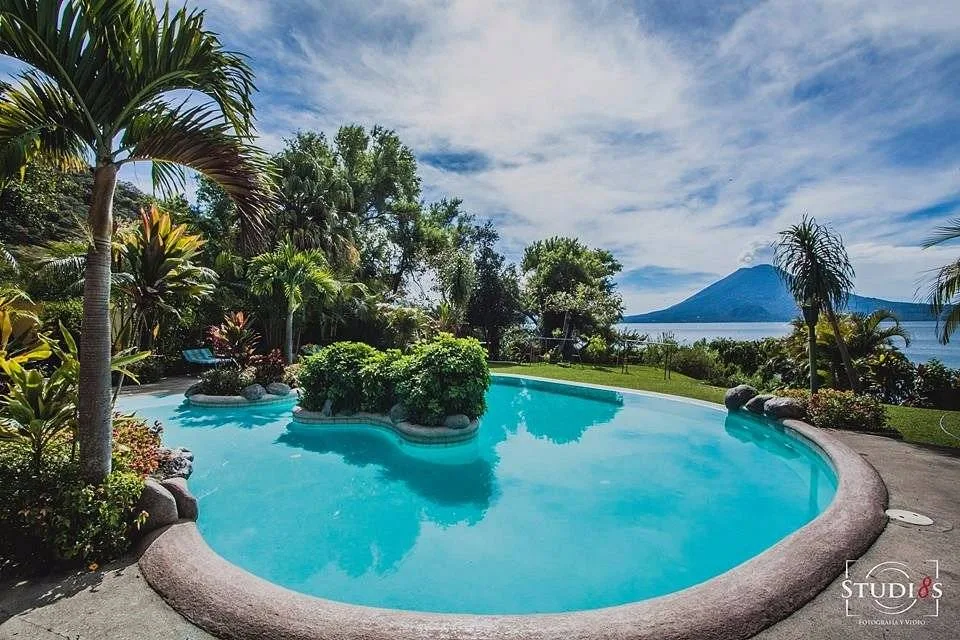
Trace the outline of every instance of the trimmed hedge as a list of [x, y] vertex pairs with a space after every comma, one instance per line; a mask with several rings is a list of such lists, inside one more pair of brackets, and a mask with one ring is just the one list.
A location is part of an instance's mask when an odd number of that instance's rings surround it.
[[363, 343], [349, 342], [335, 343], [302, 360], [298, 378], [303, 392], [300, 404], [307, 410], [320, 411], [330, 399], [332, 413], [354, 413], [360, 410], [375, 413], [387, 413], [393, 405], [399, 403], [405, 406], [412, 422], [429, 426], [441, 425], [446, 416], [462, 414], [474, 420], [485, 411], [485, 393], [489, 385], [489, 371], [486, 359], [486, 352], [477, 340], [471, 338], [459, 339], [447, 334], [441, 334], [433, 340], [417, 343], [406, 356], [397, 350], [379, 351]]

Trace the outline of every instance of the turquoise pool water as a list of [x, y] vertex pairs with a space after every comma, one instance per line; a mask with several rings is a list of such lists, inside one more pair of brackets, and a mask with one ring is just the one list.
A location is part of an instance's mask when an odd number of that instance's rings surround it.
[[197, 459], [190, 485], [200, 502], [199, 529], [213, 549], [230, 561], [270, 581], [301, 592], [348, 603], [434, 612], [489, 613], [556, 612], [600, 608], [662, 595], [707, 580], [762, 552], [818, 515], [832, 500], [837, 480], [828, 463], [806, 445], [765, 421], [697, 404], [644, 395], [573, 389], [515, 381], [493, 383], [476, 441], [437, 451], [404, 443], [388, 432], [369, 428], [302, 433], [289, 430], [292, 403], [256, 409], [190, 408], [177, 397], [125, 398], [123, 406], [164, 422], [166, 443], [193, 449]]

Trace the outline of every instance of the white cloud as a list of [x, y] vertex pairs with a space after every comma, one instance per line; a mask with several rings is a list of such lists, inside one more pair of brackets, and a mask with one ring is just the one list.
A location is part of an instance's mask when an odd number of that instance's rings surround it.
[[[918, 278], [950, 252], [918, 250], [915, 245], [935, 221], [909, 221], [904, 214], [960, 195], [959, 152], [921, 162], [900, 162], [896, 136], [960, 111], [944, 66], [960, 54], [960, 15], [954, 3], [838, 0], [766, 2], [743, 14], [723, 32], [686, 34], [683, 24], [667, 27], [619, 2], [477, 2], [470, 0], [382, 0], [360, 4], [304, 3], [300, 19], [265, 9], [267, 3], [245, 0], [237, 11], [217, 18], [238, 27], [232, 38], [251, 45], [262, 93], [259, 113], [268, 149], [297, 127], [331, 130], [345, 122], [381, 123], [397, 129], [414, 150], [462, 149], [488, 157], [491, 170], [461, 175], [426, 166], [421, 169], [429, 192], [463, 196], [468, 207], [482, 215], [506, 214], [498, 224], [508, 249], [550, 234], [576, 234], [589, 243], [613, 248], [627, 268], [652, 264], [688, 270], [725, 273], [745, 261], [765, 259], [759, 246], [806, 212], [834, 225], [850, 243], [862, 293], [910, 299]], [[667, 294], [626, 290], [629, 311], [642, 311], [672, 303], [690, 291]], [[227, 0], [208, 0], [212, 14], [222, 12]]]

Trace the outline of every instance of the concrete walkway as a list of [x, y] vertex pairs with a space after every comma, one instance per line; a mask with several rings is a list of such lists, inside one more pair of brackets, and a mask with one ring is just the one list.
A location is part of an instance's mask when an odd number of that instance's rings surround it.
[[[944, 593], [939, 604], [939, 617], [924, 618], [924, 626], [871, 626], [858, 623], [864, 618], [846, 617], [840, 578], [798, 612], [755, 637], [762, 640], [853, 639], [877, 639], [886, 638], [954, 640], [960, 637], [960, 532], [956, 525], [960, 525], [960, 452], [910, 444], [877, 436], [840, 432], [839, 437], [873, 464], [888, 486], [891, 507], [906, 508], [932, 517], [935, 524], [924, 528], [890, 523], [872, 548], [851, 569], [861, 574], [880, 562], [899, 561], [918, 568], [926, 561], [939, 560]], [[0, 585], [0, 639], [141, 640], [189, 640], [213, 637], [191, 625], [163, 602], [147, 585], [132, 558], [96, 572], [85, 572], [63, 577]], [[173, 381], [150, 388], [150, 392], [182, 390], [189, 382]], [[731, 594], [731, 605], [739, 598], [749, 598], [749, 594]]]

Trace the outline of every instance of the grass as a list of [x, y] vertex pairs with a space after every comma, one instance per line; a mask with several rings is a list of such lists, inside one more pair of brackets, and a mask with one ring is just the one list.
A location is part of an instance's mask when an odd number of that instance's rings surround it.
[[[669, 380], [665, 380], [661, 369], [644, 366], [631, 366], [628, 373], [621, 373], [619, 367], [541, 364], [522, 365], [507, 363], [491, 363], [491, 369], [496, 372], [521, 374], [569, 381], [582, 382], [664, 393], [718, 403], [722, 403], [725, 389], [709, 385], [701, 381], [673, 372]], [[887, 405], [889, 426], [901, 433], [906, 441], [952, 447], [960, 447], [960, 439], [951, 437], [940, 429], [940, 419], [944, 416], [944, 428], [960, 436], [960, 412]]]

